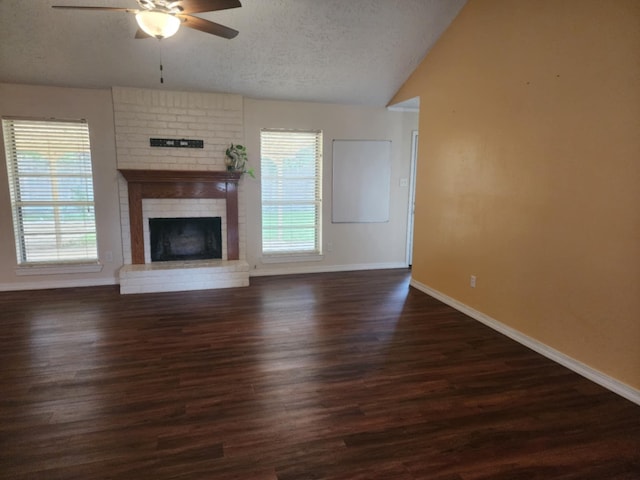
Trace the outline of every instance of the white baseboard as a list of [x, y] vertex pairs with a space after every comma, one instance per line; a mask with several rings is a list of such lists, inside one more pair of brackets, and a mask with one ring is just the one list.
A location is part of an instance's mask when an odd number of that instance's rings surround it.
[[114, 285], [118, 285], [118, 281], [114, 276], [113, 278], [87, 279], [82, 280], [78, 279], [66, 280], [59, 280], [36, 282], [3, 283], [0, 283], [0, 291], [10, 291], [33, 290], [68, 288], [97, 286]]
[[630, 401], [640, 405], [640, 391], [585, 364], [568, 356], [561, 352], [500, 322], [448, 296], [411, 278], [410, 285], [499, 332], [517, 342], [569, 369]]
[[311, 266], [309, 265], [299, 266], [288, 264], [283, 267], [271, 267], [249, 270], [250, 277], [281, 275], [296, 274], [319, 273], [326, 273], [348, 271], [366, 270], [389, 269], [408, 268], [406, 264], [402, 262], [391, 262], [389, 263], [363, 264], [335, 265], [325, 265]]

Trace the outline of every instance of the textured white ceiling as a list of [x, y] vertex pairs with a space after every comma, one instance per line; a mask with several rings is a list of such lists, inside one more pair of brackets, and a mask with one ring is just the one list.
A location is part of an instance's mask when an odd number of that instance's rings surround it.
[[[241, 32], [235, 39], [227, 40], [182, 27], [174, 37], [161, 41], [154, 39], [135, 40], [133, 36], [137, 28], [133, 15], [119, 12], [95, 12], [52, 9], [50, 5], [69, 5], [137, 7], [135, 0], [0, 0], [0, 82], [82, 87], [122, 86], [236, 93], [256, 98], [376, 105], [386, 105], [462, 7], [466, 0], [242, 0], [243, 7], [237, 9], [199, 14], [203, 18], [227, 25]], [[162, 54], [165, 83], [160, 85], [159, 66]]]

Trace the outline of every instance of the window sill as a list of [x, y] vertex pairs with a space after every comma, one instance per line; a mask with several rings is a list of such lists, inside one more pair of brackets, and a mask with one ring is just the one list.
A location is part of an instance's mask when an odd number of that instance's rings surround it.
[[103, 265], [99, 263], [83, 263], [81, 264], [45, 264], [23, 265], [16, 267], [15, 272], [17, 276], [40, 275], [67, 274], [92, 273], [101, 272], [103, 268]]
[[271, 255], [265, 255], [261, 258], [263, 263], [282, 263], [305, 262], [320, 261], [324, 260], [324, 256], [321, 254], [275, 254]]

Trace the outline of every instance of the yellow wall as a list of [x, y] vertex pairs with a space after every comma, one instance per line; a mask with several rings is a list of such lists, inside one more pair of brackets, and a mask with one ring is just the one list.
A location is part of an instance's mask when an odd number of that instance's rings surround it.
[[[640, 3], [636, 0], [471, 0], [391, 102], [393, 104], [420, 95], [420, 127], [413, 279], [445, 294], [636, 389], [640, 388]], [[477, 275], [477, 288], [469, 288], [470, 274]]]

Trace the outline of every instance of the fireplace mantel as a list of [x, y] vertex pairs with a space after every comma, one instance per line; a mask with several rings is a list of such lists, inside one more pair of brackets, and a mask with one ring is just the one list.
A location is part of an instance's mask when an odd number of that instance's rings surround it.
[[125, 178], [128, 182], [147, 183], [161, 183], [165, 182], [174, 183], [204, 183], [231, 182], [237, 184], [241, 176], [239, 173], [224, 171], [190, 171], [168, 170], [153, 170], [131, 169], [120, 169], [119, 171]]
[[141, 170], [121, 169], [120, 172], [128, 182], [129, 213], [130, 223], [132, 264], [145, 264], [145, 248], [144, 243], [142, 202], [143, 198], [207, 198], [226, 199], [227, 235], [227, 260], [239, 260], [238, 203], [238, 184], [241, 174], [224, 171], [189, 171], [167, 170]]

